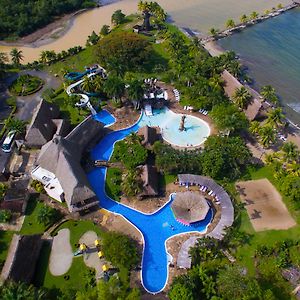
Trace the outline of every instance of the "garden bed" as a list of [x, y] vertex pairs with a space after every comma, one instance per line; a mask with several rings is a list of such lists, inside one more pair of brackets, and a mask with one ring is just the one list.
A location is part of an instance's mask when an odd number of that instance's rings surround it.
[[15, 80], [9, 88], [10, 93], [16, 96], [27, 96], [35, 93], [40, 90], [43, 86], [44, 82], [41, 78], [27, 74], [23, 75], [22, 75]]

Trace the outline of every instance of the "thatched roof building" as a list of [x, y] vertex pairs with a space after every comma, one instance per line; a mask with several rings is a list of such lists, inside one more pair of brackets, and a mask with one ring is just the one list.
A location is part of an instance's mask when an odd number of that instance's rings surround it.
[[58, 107], [54, 104], [52, 104], [42, 99], [38, 105], [35, 111], [25, 137], [25, 142], [26, 146], [34, 148], [39, 148], [46, 143], [51, 140], [55, 133], [56, 134], [63, 136], [66, 134], [69, 128], [69, 124], [66, 120], [58, 119], [60, 112]]
[[81, 160], [83, 152], [88, 150], [92, 143], [98, 142], [102, 135], [103, 124], [90, 117], [80, 124], [64, 138], [60, 136], [56, 136], [50, 141], [42, 147], [40, 154], [37, 161], [38, 165], [43, 169], [48, 171], [54, 174], [58, 180], [64, 192], [64, 198], [70, 211], [74, 212], [86, 209], [99, 204], [95, 194], [91, 188], [85, 173], [81, 165]]
[[158, 176], [156, 168], [153, 166], [147, 164], [143, 166], [142, 167], [142, 171], [141, 178], [143, 182], [142, 192], [139, 195], [139, 197], [150, 197], [157, 196], [159, 192], [158, 191]]
[[209, 206], [205, 198], [198, 192], [187, 191], [180, 193], [176, 193], [175, 199], [172, 203], [171, 208], [173, 212], [176, 219], [180, 222], [187, 225], [204, 220], [209, 210]]
[[42, 244], [41, 235], [31, 235], [23, 236], [14, 234], [10, 246], [6, 260], [1, 273], [1, 280], [12, 280], [17, 282], [20, 281], [27, 283], [31, 283], [33, 276], [34, 276], [36, 264], [39, 257], [40, 252]]
[[156, 130], [156, 128], [150, 127], [146, 125], [147, 126], [142, 127], [138, 130], [137, 134], [143, 138], [142, 142], [142, 146], [143, 145], [148, 147], [151, 146], [158, 140], [158, 136]]
[[[260, 113], [263, 108], [262, 104], [262, 100], [258, 98], [258, 93], [255, 93], [252, 89], [248, 90], [252, 96], [253, 97], [251, 102], [248, 106], [244, 111], [246, 116], [249, 121], [252, 121], [256, 119]], [[228, 97], [232, 99], [232, 98], [235, 93], [236, 89], [239, 89], [244, 86], [231, 74], [226, 70], [222, 73], [222, 79], [223, 79], [225, 83], [224, 88], [225, 93]]]

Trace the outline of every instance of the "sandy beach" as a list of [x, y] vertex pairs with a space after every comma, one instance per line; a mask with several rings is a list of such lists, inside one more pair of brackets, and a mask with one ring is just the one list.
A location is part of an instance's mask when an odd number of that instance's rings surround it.
[[[183, 5], [182, 0], [157, 0], [168, 13], [170, 21], [181, 27], [187, 27], [204, 34], [208, 32], [209, 28], [213, 27], [222, 29], [227, 19], [232, 18], [236, 20], [244, 13], [248, 14], [255, 10], [260, 13], [281, 3], [285, 5], [292, 2], [289, 0], [267, 0], [263, 1], [259, 0], [244, 0], [243, 2], [236, 0], [186, 0]], [[90, 35], [92, 31], [99, 32], [104, 23], [110, 25], [111, 14], [116, 10], [120, 9], [126, 14], [137, 12], [137, 0], [122, 0], [115, 2], [115, 0], [106, 0], [104, 6], [87, 11], [73, 18], [66, 20], [50, 30], [44, 37], [41, 37], [32, 44], [28, 44], [16, 47], [23, 51], [24, 59], [24, 63], [30, 62], [38, 59], [41, 51], [46, 50], [54, 50], [58, 52], [69, 48], [78, 45], [84, 46], [88, 35]], [[9, 52], [13, 46], [0, 46], [0, 52]]]

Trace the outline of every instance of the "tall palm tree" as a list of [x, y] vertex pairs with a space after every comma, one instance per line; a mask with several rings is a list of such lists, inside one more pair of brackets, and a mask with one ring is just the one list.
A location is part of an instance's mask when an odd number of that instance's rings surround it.
[[91, 77], [85, 76], [83, 82], [81, 84], [82, 91], [83, 89], [84, 91], [89, 93], [90, 92], [94, 91], [94, 85], [92, 80]]
[[256, 11], [253, 11], [250, 15], [250, 19], [253, 20], [257, 19], [259, 15]]
[[131, 81], [128, 88], [127, 89], [128, 99], [135, 103], [135, 108], [138, 109], [139, 107], [144, 94], [144, 91], [143, 84], [141, 81], [137, 80], [132, 80], [134, 81]]
[[226, 22], [226, 28], [230, 29], [231, 28], [235, 27], [235, 23], [233, 19], [228, 19]]
[[110, 97], [112, 97], [114, 101], [119, 100], [120, 100], [123, 94], [124, 94], [125, 86], [123, 81], [120, 77], [111, 75], [107, 79], [104, 83], [103, 88], [104, 92]]
[[262, 87], [260, 93], [263, 97], [264, 99], [269, 101], [273, 103], [273, 104], [277, 104], [278, 102], [278, 96], [277, 98], [275, 90], [271, 85], [267, 85]]
[[233, 76], [237, 77], [241, 76], [242, 72], [242, 67], [239, 61], [235, 60], [231, 61], [227, 66], [226, 64], [226, 68]]
[[43, 50], [40, 54], [40, 62], [45, 63], [47, 62], [47, 51]]
[[15, 131], [17, 133], [23, 133], [25, 130], [26, 126], [26, 122], [19, 119], [13, 118], [9, 119], [7, 119], [5, 123], [6, 127], [8, 131]]
[[248, 90], [243, 86], [239, 89], [236, 89], [233, 96], [233, 100], [237, 106], [243, 109], [247, 108], [252, 98], [252, 97]]
[[122, 190], [126, 196], [134, 196], [138, 194], [141, 190], [140, 172], [138, 169], [129, 169], [123, 174], [122, 179], [121, 188], [122, 186]]
[[300, 157], [300, 153], [298, 148], [297, 145], [292, 142], [288, 142], [284, 143], [281, 149], [283, 153], [283, 157], [284, 161], [289, 162], [295, 161], [299, 161]]
[[282, 109], [280, 108], [275, 108], [277, 109], [273, 109], [266, 115], [268, 116], [267, 120], [267, 124], [269, 124], [274, 127], [278, 127], [283, 124], [284, 114], [283, 116]]
[[218, 29], [214, 28], [210, 28], [209, 31], [210, 35], [213, 35], [211, 36], [216, 37], [218, 35], [219, 31]]
[[96, 92], [100, 92], [102, 90], [103, 86], [104, 80], [102, 76], [97, 76], [93, 79], [93, 83], [94, 89]]
[[300, 164], [295, 161], [292, 162], [287, 164], [286, 163], [285, 167], [286, 171], [290, 174], [289, 175], [297, 177], [300, 177]]
[[2, 52], [0, 52], [0, 68], [2, 68], [5, 64], [6, 63], [8, 62], [8, 57], [6, 53]]
[[245, 23], [248, 21], [248, 16], [244, 14], [240, 17], [240, 22], [244, 24]]
[[259, 132], [260, 137], [262, 145], [265, 147], [268, 147], [275, 142], [276, 138], [276, 132], [273, 127], [269, 125], [262, 126]]
[[259, 134], [261, 128], [260, 123], [261, 122], [256, 121], [252, 121], [250, 125], [249, 130], [252, 134], [257, 135]]
[[17, 48], [14, 48], [10, 51], [11, 59], [14, 65], [19, 66], [24, 57], [23, 54], [22, 50], [18, 50]]

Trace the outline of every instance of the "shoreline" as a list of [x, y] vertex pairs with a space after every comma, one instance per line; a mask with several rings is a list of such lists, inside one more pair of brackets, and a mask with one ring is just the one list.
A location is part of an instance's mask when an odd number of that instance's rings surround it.
[[86, 8], [78, 10], [72, 13], [63, 15], [54, 19], [54, 21], [43, 27], [38, 29], [32, 33], [18, 39], [19, 40], [9, 42], [9, 41], [0, 40], [0, 46], [15, 47], [28, 47], [37, 48], [51, 43], [58, 39], [63, 37], [72, 27], [77, 16], [90, 10], [108, 5], [122, 0], [104, 0], [98, 1], [98, 6], [91, 8]]

